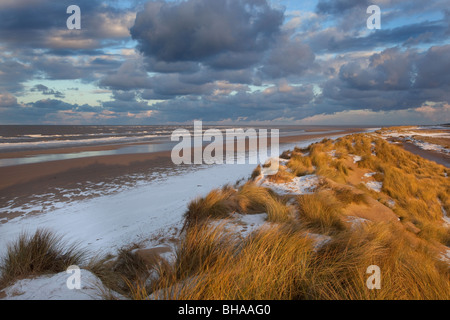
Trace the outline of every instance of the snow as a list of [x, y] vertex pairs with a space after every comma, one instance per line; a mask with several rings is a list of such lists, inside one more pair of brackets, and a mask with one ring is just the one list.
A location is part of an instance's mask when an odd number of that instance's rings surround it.
[[352, 229], [356, 228], [360, 226], [364, 223], [370, 222], [370, 220], [359, 217], [353, 216], [349, 216], [347, 217], [349, 224], [350, 222], [352, 226], [351, 227]]
[[[368, 182], [364, 182], [367, 187], [372, 190], [377, 192], [381, 192], [382, 186], [382, 182], [374, 181], [366, 181]], [[371, 172], [369, 173], [365, 173], [364, 176], [366, 178], [370, 178], [374, 176], [378, 172]]]
[[[199, 165], [189, 170], [179, 170], [178, 174], [173, 175], [156, 173], [157, 177], [149, 181], [142, 181], [134, 187], [120, 188], [119, 192], [108, 194], [100, 194], [95, 198], [80, 200], [73, 200], [67, 203], [53, 201], [53, 208], [45, 213], [43, 205], [37, 204], [23, 209], [29, 212], [43, 212], [38, 214], [21, 216], [11, 219], [5, 223], [0, 224], [0, 257], [4, 255], [7, 243], [17, 238], [22, 231], [33, 233], [40, 228], [45, 228], [55, 231], [69, 241], [74, 241], [89, 249], [96, 254], [107, 253], [114, 253], [118, 249], [131, 243], [140, 243], [148, 239], [153, 235], [175, 227], [181, 227], [183, 215], [189, 202], [199, 196], [204, 196], [214, 189], [226, 184], [232, 184], [241, 179], [248, 179], [256, 166], [249, 161], [245, 164]], [[303, 148], [322, 139], [312, 139], [298, 143], [280, 145], [280, 150], [292, 149], [296, 146]], [[296, 188], [299, 193], [303, 190], [299, 180]], [[52, 202], [45, 202], [46, 208], [52, 208]], [[307, 182], [309, 178], [301, 178]], [[8, 211], [1, 207], [2, 212]], [[111, 186], [105, 186], [106, 190]]]
[[440, 260], [445, 262], [449, 264], [450, 266], [450, 248], [448, 249], [446, 249], [445, 253], [444, 253], [441, 255]]
[[373, 173], [368, 173], [364, 174], [364, 177], [371, 177], [375, 175], [377, 173], [375, 172], [371, 172]]
[[396, 204], [394, 200], [390, 199], [388, 199], [387, 202], [387, 204], [391, 209], [395, 207]]
[[46, 275], [31, 279], [25, 279], [17, 281], [16, 283], [4, 290], [5, 297], [4, 300], [97, 300], [102, 299], [102, 293], [110, 293], [116, 298], [121, 299], [125, 299], [117, 293], [109, 291], [108, 289], [104, 287], [99, 278], [89, 271], [80, 268], [81, 289], [69, 289], [67, 285], [67, 281], [72, 274], [64, 272], [51, 275]]
[[357, 155], [351, 155], [350, 153], [350, 155], [353, 159], [353, 163], [356, 163], [362, 160], [362, 157]]
[[336, 158], [336, 150], [332, 150], [328, 152], [326, 153], [333, 158]]
[[376, 192], [381, 192], [382, 186], [382, 182], [374, 181], [369, 181], [365, 183], [365, 184], [368, 188]]
[[444, 221], [447, 226], [450, 226], [450, 218], [447, 213], [443, 205], [439, 199], [440, 206], [441, 204], [441, 209], [443, 216], [444, 217], [442, 217]]
[[261, 186], [270, 188], [275, 192], [281, 195], [290, 195], [313, 194], [314, 190], [319, 182], [318, 175], [304, 175], [306, 176], [296, 177], [290, 182], [282, 183], [278, 183], [272, 182], [266, 179], [262, 179], [260, 183]]
[[450, 150], [444, 147], [439, 145], [421, 141], [413, 139], [411, 139], [414, 144], [424, 150], [435, 151], [443, 153], [450, 153]]
[[43, 214], [14, 218], [0, 226], [0, 257], [5, 251], [6, 244], [11, 239], [16, 239], [23, 230], [32, 233], [39, 228], [46, 228], [62, 234], [67, 240], [81, 242], [81, 245], [97, 253], [109, 248], [114, 250], [130, 243], [139, 242], [153, 234], [173, 226], [180, 226], [182, 222], [182, 217], [190, 201], [199, 196], [204, 196], [213, 189], [228, 183], [233, 184], [240, 178], [249, 176], [249, 172], [253, 171], [254, 165], [247, 164], [245, 165], [233, 165], [211, 166], [195, 171], [154, 181], [150, 183], [116, 193], [82, 201], [74, 201], [61, 208]]
[[220, 219], [211, 223], [212, 226], [222, 226], [228, 231], [236, 235], [240, 238], [245, 238], [255, 231], [263, 227], [269, 227], [273, 224], [267, 222], [268, 217], [267, 213], [255, 214], [246, 214], [244, 215], [236, 213], [231, 216], [231, 219]]
[[449, 133], [439, 132], [428, 132], [414, 131], [408, 130], [410, 131], [393, 131], [383, 132], [382, 135], [386, 137], [407, 137], [418, 136], [431, 137], [435, 137], [450, 138], [450, 134]]
[[443, 153], [450, 153], [450, 150], [440, 145], [434, 144], [419, 140], [416, 138], [421, 136], [425, 137], [446, 138], [450, 138], [450, 134], [441, 132], [432, 132], [410, 131], [392, 131], [390, 132], [385, 132], [382, 134], [383, 138], [390, 137], [403, 138], [403, 140], [410, 142], [424, 150], [435, 151]]

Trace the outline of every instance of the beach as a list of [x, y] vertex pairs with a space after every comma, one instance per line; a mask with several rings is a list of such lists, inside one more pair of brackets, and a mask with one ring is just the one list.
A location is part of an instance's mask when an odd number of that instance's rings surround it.
[[[22, 231], [42, 227], [58, 230], [70, 238], [90, 246], [95, 243], [98, 250], [114, 250], [121, 246], [143, 238], [143, 233], [149, 238], [163, 229], [178, 228], [188, 202], [218, 185], [233, 184], [240, 179], [247, 179], [255, 167], [255, 164], [231, 165], [174, 165], [171, 160], [171, 150], [152, 152], [93, 156], [70, 159], [0, 167], [1, 183], [0, 236], [3, 243], [16, 236]], [[363, 128], [316, 127], [304, 134], [280, 137], [280, 152], [298, 146], [305, 146], [325, 138], [335, 137], [367, 130]], [[13, 159], [56, 154], [72, 154], [114, 150], [146, 145], [140, 143], [19, 151], [0, 153], [0, 159]], [[104, 231], [106, 235], [99, 234], [99, 225]], [[122, 234], [127, 234], [125, 242]], [[62, 229], [62, 224], [68, 227]]]
[[[0, 256], [5, 256], [8, 243], [25, 233], [32, 234], [44, 230], [54, 233], [85, 250], [92, 261], [100, 257], [120, 263], [123, 252], [154, 264], [155, 255], [173, 265], [180, 249], [180, 242], [185, 241], [186, 214], [191, 211], [191, 204], [211, 195], [214, 190], [221, 192], [242, 192], [249, 184], [272, 192], [282, 199], [291, 199], [284, 204], [293, 211], [292, 202], [301, 201], [302, 196], [329, 197], [331, 192], [336, 192], [335, 201], [351, 201], [351, 205], [344, 205], [337, 225], [348, 224], [352, 230], [369, 222], [386, 223], [406, 233], [410, 241], [418, 244], [418, 239], [410, 234], [420, 232], [419, 228], [402, 221], [394, 210], [397, 202], [385, 194], [384, 183], [374, 179], [377, 173], [360, 164], [364, 157], [378, 158], [378, 152], [393, 152], [397, 146], [407, 145], [412, 133], [418, 149], [410, 151], [424, 157], [433, 153], [446, 156], [430, 149], [433, 145], [423, 145], [417, 137], [424, 132], [417, 129], [413, 133], [393, 130], [372, 128], [350, 128], [340, 129], [323, 127], [318, 130], [299, 135], [280, 136], [279, 152], [285, 154], [287, 158], [277, 158], [281, 165], [279, 173], [273, 178], [266, 176], [264, 169], [255, 174], [256, 165], [248, 162], [249, 152], [235, 157], [245, 157], [245, 164], [173, 165], [170, 150], [132, 153], [128, 151], [140, 150], [148, 144], [140, 143], [92, 146], [71, 148], [30, 150], [5, 153], [3, 159], [18, 159], [44, 155], [35, 163], [0, 167], [0, 173], [5, 177], [1, 186], [0, 235]], [[62, 273], [20, 281], [0, 293], [0, 298], [48, 299], [49, 295], [63, 299], [105, 299], [101, 292], [112, 290], [101, 281], [101, 272], [96, 274], [90, 266], [82, 268], [85, 279], [92, 279], [103, 290], [87, 287], [75, 294], [62, 285], [61, 279], [65, 279]], [[265, 212], [237, 212], [227, 208], [229, 218], [212, 222], [218, 226], [226, 224], [234, 237], [245, 239], [258, 230], [270, 230], [284, 221], [272, 216], [269, 209]], [[332, 241], [334, 232], [313, 228], [304, 235], [313, 241], [316, 249]], [[312, 167], [310, 174], [294, 159], [313, 157], [314, 144], [329, 163], [316, 162], [321, 168]], [[88, 156], [85, 152], [119, 151], [126, 149], [126, 154]], [[41, 161], [54, 154], [74, 157], [66, 160]], [[443, 253], [444, 262], [449, 251], [445, 246], [433, 244], [433, 250]], [[448, 224], [448, 216], [442, 203], [442, 217], [437, 220]], [[433, 169], [441, 180], [443, 167], [433, 165]], [[165, 299], [157, 291], [145, 298], [154, 299]], [[345, 157], [336, 149], [344, 147], [351, 149]], [[369, 147], [369, 149], [353, 149], [358, 144], [351, 139]], [[109, 293], [120, 299], [127, 299], [114, 290]], [[351, 200], [342, 195], [338, 190], [345, 190]], [[361, 192], [366, 193], [365, 200], [358, 198]], [[341, 164], [347, 168], [339, 175]], [[256, 194], [249, 198], [252, 202], [258, 198]], [[333, 172], [334, 165], [338, 170], [336, 176]], [[270, 158], [258, 159], [263, 163]], [[266, 195], [263, 201], [270, 201]], [[423, 161], [418, 158], [412, 161]]]

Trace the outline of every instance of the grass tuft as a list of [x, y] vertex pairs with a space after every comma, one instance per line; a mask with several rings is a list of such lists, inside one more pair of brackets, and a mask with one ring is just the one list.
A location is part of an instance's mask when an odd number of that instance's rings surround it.
[[25, 277], [56, 273], [64, 271], [71, 265], [81, 265], [85, 260], [85, 252], [79, 248], [78, 244], [68, 244], [61, 237], [50, 231], [45, 229], [38, 229], [34, 234], [22, 233], [17, 240], [8, 245], [6, 255], [2, 260], [0, 266], [1, 273], [0, 286], [4, 287], [12, 282]]

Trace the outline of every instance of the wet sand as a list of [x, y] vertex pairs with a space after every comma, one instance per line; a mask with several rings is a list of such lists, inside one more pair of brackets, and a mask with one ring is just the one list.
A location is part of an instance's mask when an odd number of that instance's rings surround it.
[[407, 142], [402, 144], [404, 149], [410, 152], [420, 156], [428, 160], [433, 161], [439, 164], [443, 165], [448, 168], [450, 168], [450, 155], [444, 154], [436, 151], [428, 150], [421, 149], [421, 148], [411, 143]]
[[[45, 189], [58, 186], [62, 188], [86, 181], [101, 182], [106, 179], [138, 172], [149, 171], [156, 167], [168, 167], [173, 166], [170, 155], [170, 150], [152, 153], [138, 154], [127, 154], [89, 157], [20, 165], [4, 167], [0, 167], [0, 190], [2, 198], [10, 198], [14, 196], [18, 196], [22, 193], [31, 194], [37, 192], [41, 192]], [[106, 146], [64, 149], [6, 153], [0, 154], [0, 158], [22, 157], [45, 152], [57, 153], [77, 152], [100, 150], [111, 150], [109, 148], [119, 148], [125, 145], [115, 145], [113, 146]], [[280, 137], [280, 144], [298, 142], [317, 138], [348, 134], [365, 130], [360, 128], [350, 128], [340, 132], [312, 134], [298, 136]]]

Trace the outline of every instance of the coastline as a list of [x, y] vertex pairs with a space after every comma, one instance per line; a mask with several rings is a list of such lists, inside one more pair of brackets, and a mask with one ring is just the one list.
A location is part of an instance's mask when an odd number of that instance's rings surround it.
[[[43, 167], [57, 172], [50, 176], [48, 172], [38, 171], [45, 177], [26, 182], [21, 182], [3, 189], [2, 193], [15, 191], [19, 197], [13, 197], [10, 203], [23, 201], [22, 212], [11, 212], [4, 206], [0, 216], [0, 242], [5, 244], [22, 232], [33, 233], [42, 228], [56, 232], [69, 241], [75, 241], [88, 250], [90, 259], [100, 256], [113, 257], [120, 264], [119, 252], [123, 250], [140, 257], [148, 252], [162, 249], [166, 250], [163, 259], [173, 263], [176, 249], [183, 238], [182, 233], [188, 204], [209, 194], [214, 190], [241, 192], [249, 179], [253, 179], [257, 188], [269, 188], [279, 196], [305, 200], [336, 193], [334, 200], [340, 209], [339, 225], [348, 226], [334, 231], [345, 235], [356, 227], [371, 222], [388, 222], [396, 231], [405, 233], [411, 243], [417, 244], [421, 240], [414, 235], [421, 231], [413, 224], [401, 221], [392, 208], [397, 205], [381, 188], [382, 184], [374, 180], [371, 168], [355, 164], [363, 158], [383, 154], [383, 148], [390, 150], [392, 144], [362, 141], [364, 145], [372, 144], [372, 150], [353, 149], [352, 142], [359, 145], [363, 139], [373, 139], [373, 134], [350, 136], [360, 130], [355, 128], [349, 131], [296, 136], [280, 138], [280, 152], [293, 149], [295, 145], [302, 149], [313, 143], [317, 142], [304, 157], [312, 157], [321, 148], [331, 161], [317, 166], [335, 166], [339, 163], [347, 168], [348, 179], [340, 182], [339, 177], [325, 171], [326, 187], [321, 189], [317, 174], [295, 177], [289, 182], [267, 180], [263, 172], [255, 179], [248, 177], [256, 165], [248, 163], [241, 165], [201, 165], [195, 166], [187, 165], [175, 166], [170, 160], [170, 151], [145, 154], [121, 155], [72, 159], [8, 167], [2, 169]], [[269, 213], [253, 214], [247, 212], [231, 215], [229, 220], [240, 228], [243, 237], [268, 223], [281, 223], [272, 214], [283, 214], [284, 210]], [[314, 236], [315, 246], [322, 246], [333, 240], [331, 231], [320, 230], [313, 226], [307, 234], [307, 238]], [[338, 162], [333, 150], [339, 142], [332, 141], [341, 137], [348, 154]], [[122, 177], [124, 181], [114, 180], [118, 188], [114, 193], [100, 193], [109, 188], [105, 183], [109, 178], [117, 179]], [[432, 242], [429, 247], [438, 254], [447, 254], [446, 247]], [[431, 166], [436, 179], [444, 180], [441, 166]], [[94, 189], [82, 191], [87, 184], [98, 187], [101, 192], [97, 194]], [[73, 189], [63, 187], [59, 195], [52, 192], [61, 188], [66, 183], [73, 184]], [[135, 183], [136, 174], [140, 169], [143, 183]], [[340, 193], [342, 187], [351, 195], [350, 199]], [[411, 158], [406, 151], [400, 151], [404, 159]], [[364, 184], [367, 188], [357, 189], [358, 182]], [[26, 198], [26, 192], [35, 195], [34, 199]], [[5, 253], [6, 246], [0, 246], [0, 255]], [[443, 210], [442, 223], [448, 223]], [[235, 186], [231, 189], [222, 188], [226, 185]], [[47, 278], [47, 282], [52, 284], [53, 278]], [[334, 139], [322, 141], [325, 136]], [[308, 188], [316, 184], [315, 191]], [[34, 292], [32, 288], [26, 288], [27, 292]], [[289, 153], [289, 161], [295, 161]], [[365, 194], [363, 201], [358, 195]], [[291, 208], [285, 203], [278, 204]], [[73, 197], [75, 188], [78, 194]]]
[[[156, 166], [167, 165], [171, 165], [171, 150], [148, 153], [127, 154], [87, 157], [83, 158], [52, 161], [28, 164], [16, 165], [4, 167], [0, 167], [0, 176], [2, 176], [0, 183], [0, 190], [4, 196], [8, 195], [7, 189], [19, 186], [24, 189], [33, 188], [34, 185], [44, 183], [48, 186], [53, 186], [61, 184], [80, 182], [86, 179], [97, 180], [96, 177], [110, 177], [138, 172], [145, 169], [150, 170]], [[142, 145], [140, 144], [128, 144], [122, 145], [96, 146], [42, 150], [36, 151], [28, 151], [5, 153], [0, 153], [0, 159], [23, 157], [31, 156], [39, 154], [56, 153], [67, 153], [91, 151], [112, 150], [131, 145]], [[349, 128], [340, 132], [327, 133], [293, 136], [280, 137], [280, 144], [299, 142], [312, 139], [343, 135], [354, 133], [363, 130], [362, 128]]]

